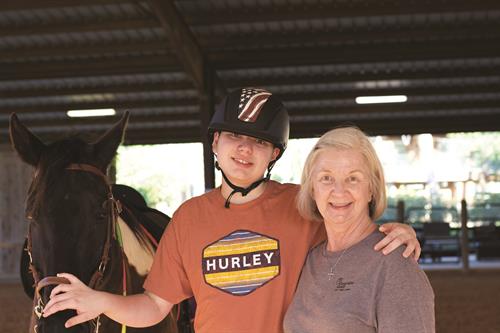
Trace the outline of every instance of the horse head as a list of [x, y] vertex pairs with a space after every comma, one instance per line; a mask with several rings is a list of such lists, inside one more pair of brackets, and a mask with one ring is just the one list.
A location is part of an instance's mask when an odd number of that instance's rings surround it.
[[[113, 158], [122, 139], [129, 116], [127, 112], [119, 121], [96, 141], [89, 143], [78, 137], [73, 137], [46, 144], [21, 123], [14, 113], [10, 119], [10, 135], [12, 146], [22, 160], [34, 167], [33, 178], [29, 188], [26, 204], [26, 216], [29, 220], [28, 247], [30, 265], [37, 288], [34, 304], [35, 314], [43, 309], [43, 305], [47, 302], [54, 283], [62, 282], [46, 277], [53, 277], [60, 272], [66, 272], [74, 274], [84, 282], [96, 288], [98, 283], [102, 282], [106, 267], [106, 261], [114, 250], [109, 246], [113, 230], [110, 220], [114, 205], [109, 185], [105, 176], [106, 171]], [[71, 329], [64, 328], [65, 321], [76, 314], [72, 311], [65, 311], [46, 318], [33, 316], [30, 332], [46, 333], [73, 332], [95, 332], [91, 325], [79, 325]]]

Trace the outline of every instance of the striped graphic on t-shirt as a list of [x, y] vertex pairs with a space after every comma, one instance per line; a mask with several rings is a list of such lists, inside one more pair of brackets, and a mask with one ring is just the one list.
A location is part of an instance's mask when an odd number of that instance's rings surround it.
[[270, 237], [246, 230], [237, 230], [217, 241], [211, 244], [204, 249], [202, 258], [203, 272], [206, 283], [223, 291], [240, 296], [248, 294], [272, 279], [278, 275], [280, 271], [280, 262], [279, 241]]

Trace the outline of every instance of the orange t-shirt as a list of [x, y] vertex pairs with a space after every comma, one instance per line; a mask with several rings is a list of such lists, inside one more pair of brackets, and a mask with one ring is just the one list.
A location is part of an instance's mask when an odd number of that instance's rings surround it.
[[307, 221], [300, 216], [296, 208], [297, 185], [279, 183], [270, 181], [262, 195], [251, 202], [239, 205], [231, 204], [229, 210], [223, 206], [225, 201], [218, 189], [187, 201], [177, 210], [162, 238], [151, 270], [144, 284], [145, 289], [174, 304], [192, 296], [196, 299], [195, 331], [199, 333], [246, 332], [282, 332], [284, 315], [293, 297], [303, 265], [309, 250], [326, 236], [322, 223]]

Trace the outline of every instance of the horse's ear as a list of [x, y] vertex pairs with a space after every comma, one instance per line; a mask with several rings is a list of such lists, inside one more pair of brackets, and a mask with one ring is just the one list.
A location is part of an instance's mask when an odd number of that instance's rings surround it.
[[94, 143], [94, 147], [95, 155], [97, 159], [98, 166], [102, 169], [106, 169], [111, 162], [116, 153], [118, 147], [122, 141], [124, 136], [124, 132], [128, 122], [129, 116], [129, 112], [125, 112], [120, 121], [119, 121], [111, 128], [105, 133]]
[[15, 113], [12, 113], [10, 118], [9, 131], [11, 143], [14, 150], [16, 151], [23, 161], [35, 167], [38, 164], [41, 154], [45, 147], [44, 143], [30, 131], [27, 127], [22, 124]]

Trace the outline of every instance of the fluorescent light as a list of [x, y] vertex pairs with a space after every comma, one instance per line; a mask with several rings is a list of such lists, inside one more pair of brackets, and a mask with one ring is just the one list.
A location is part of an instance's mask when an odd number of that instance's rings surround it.
[[406, 102], [407, 100], [407, 96], [403, 95], [391, 95], [387, 96], [364, 96], [356, 97], [356, 103], [359, 104], [366, 104], [385, 103], [399, 103]]
[[67, 115], [70, 117], [89, 117], [108, 116], [112, 116], [116, 114], [116, 113], [115, 109], [109, 108], [107, 109], [96, 109], [76, 110], [71, 110], [67, 111]]

